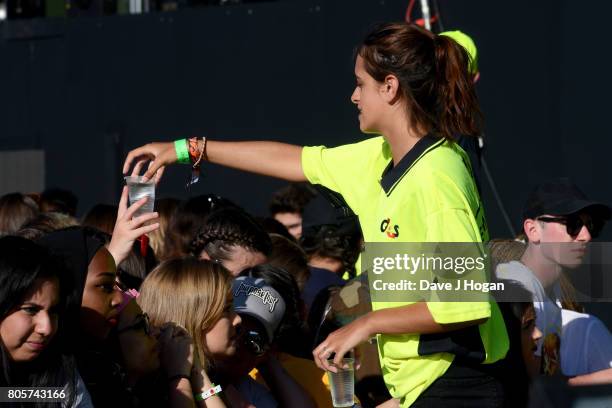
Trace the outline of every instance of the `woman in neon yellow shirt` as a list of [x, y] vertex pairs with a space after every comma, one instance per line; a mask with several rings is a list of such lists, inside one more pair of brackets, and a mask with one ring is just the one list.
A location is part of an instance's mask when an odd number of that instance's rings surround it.
[[[358, 51], [355, 65], [356, 87], [350, 99], [358, 107], [360, 128], [364, 133], [382, 135], [354, 144], [330, 149], [323, 147], [304, 147], [274, 142], [239, 142], [199, 141], [196, 150], [207, 161], [243, 170], [293, 181], [308, 181], [325, 186], [340, 193], [359, 217], [366, 242], [479, 242], [489, 239], [485, 219], [466, 153], [452, 140], [457, 134], [472, 136], [480, 134], [480, 113], [471, 75], [468, 71], [469, 57], [465, 50], [449, 37], [436, 35], [417, 26], [404, 23], [391, 23], [379, 26], [367, 36]], [[491, 363], [503, 358], [508, 348], [507, 333], [496, 304], [487, 302], [468, 303], [419, 302], [400, 304], [373, 304], [373, 311], [333, 333], [313, 351], [314, 359], [321, 368], [335, 371], [345, 353], [377, 334], [384, 377], [396, 405], [450, 406], [468, 403], [472, 406], [501, 406], [503, 397], [501, 386], [479, 363]], [[131, 151], [126, 159], [123, 170], [126, 174], [136, 159], [132, 174], [138, 173], [147, 162], [151, 161], [145, 176], [160, 178], [164, 165], [185, 160], [185, 141], [175, 143], [152, 143]], [[468, 387], [462, 381], [469, 377], [477, 379]], [[447, 396], [442, 401], [438, 398], [441, 393]], [[474, 391], [465, 396], [465, 389]]]

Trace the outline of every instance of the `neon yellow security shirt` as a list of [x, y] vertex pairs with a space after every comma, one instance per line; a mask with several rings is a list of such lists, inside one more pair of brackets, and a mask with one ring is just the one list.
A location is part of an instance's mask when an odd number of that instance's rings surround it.
[[[481, 201], [471, 173], [468, 156], [458, 145], [450, 140], [426, 136], [419, 141], [397, 165], [393, 166], [390, 148], [383, 137], [375, 137], [358, 143], [332, 148], [321, 146], [304, 148], [302, 154], [302, 166], [307, 179], [314, 184], [320, 184], [343, 195], [347, 203], [358, 216], [366, 242], [480, 242], [488, 240], [488, 233]], [[482, 302], [429, 302], [428, 307], [435, 321], [439, 323], [452, 323], [489, 318], [485, 323], [455, 332], [439, 335], [378, 335], [379, 352], [384, 379], [392, 396], [401, 400], [402, 407], [409, 407], [424, 390], [447, 370], [453, 360], [452, 345], [456, 342], [475, 345], [475, 355], [482, 354], [480, 361], [490, 363], [502, 359], [508, 350], [509, 341], [502, 316], [496, 303]], [[403, 303], [372, 302], [373, 310], [399, 306]]]

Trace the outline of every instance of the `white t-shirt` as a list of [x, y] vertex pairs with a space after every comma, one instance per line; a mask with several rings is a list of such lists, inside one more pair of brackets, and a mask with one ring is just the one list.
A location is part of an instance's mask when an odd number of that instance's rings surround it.
[[[517, 281], [528, 291], [533, 295], [533, 302], [536, 315], [536, 327], [544, 334], [537, 345], [537, 350], [535, 354], [543, 357], [543, 369], [544, 373], [550, 375], [555, 373], [561, 368], [560, 363], [561, 355], [560, 351], [561, 345], [561, 334], [562, 324], [561, 309], [555, 299], [551, 299], [547, 294], [542, 285], [534, 273], [523, 264], [517, 261], [512, 261], [508, 263], [499, 264], [496, 270], [496, 275], [498, 279]], [[553, 290], [554, 293], [559, 293], [559, 290]]]
[[612, 368], [612, 335], [605, 325], [596, 317], [588, 314], [580, 313], [568, 310], [562, 310], [562, 330], [561, 353], [562, 371], [565, 376], [573, 376], [587, 374], [606, 369]]

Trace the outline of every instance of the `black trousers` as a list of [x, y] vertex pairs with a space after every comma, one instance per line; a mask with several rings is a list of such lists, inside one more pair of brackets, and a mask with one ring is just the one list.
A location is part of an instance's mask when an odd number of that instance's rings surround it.
[[503, 386], [495, 374], [493, 367], [480, 364], [469, 364], [453, 361], [446, 373], [431, 384], [412, 405], [413, 408], [500, 408], [504, 406], [504, 393]]

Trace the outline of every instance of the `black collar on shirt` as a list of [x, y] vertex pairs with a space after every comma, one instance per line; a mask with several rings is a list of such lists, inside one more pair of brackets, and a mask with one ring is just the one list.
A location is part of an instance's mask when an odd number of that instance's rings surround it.
[[420, 139], [405, 155], [396, 166], [393, 166], [393, 161], [390, 162], [383, 172], [380, 183], [387, 195], [390, 195], [395, 186], [417, 161], [426, 153], [436, 147], [440, 146], [445, 139], [429, 134]]

